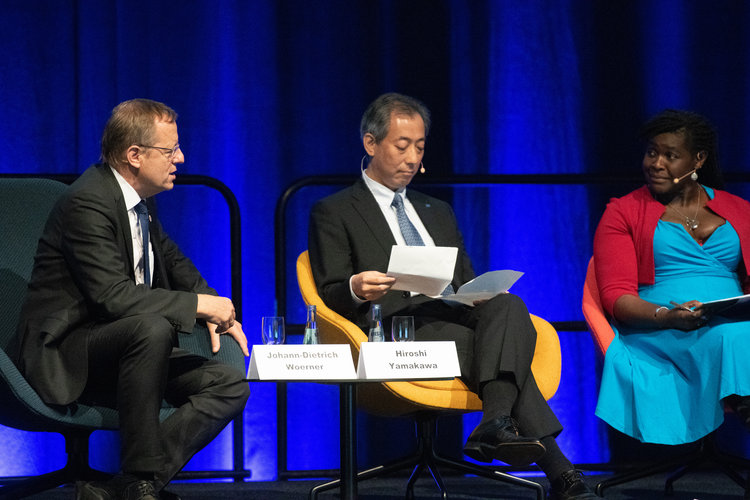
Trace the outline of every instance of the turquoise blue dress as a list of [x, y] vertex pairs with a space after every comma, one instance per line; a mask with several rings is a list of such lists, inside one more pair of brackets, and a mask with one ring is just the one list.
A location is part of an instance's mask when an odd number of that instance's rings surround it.
[[[713, 431], [722, 423], [724, 414], [721, 399], [732, 394], [750, 395], [750, 321], [732, 321], [716, 317], [703, 327], [694, 331], [639, 329], [613, 324], [616, 336], [606, 352], [596, 415], [614, 428], [643, 442], [666, 444], [679, 444], [693, 442]], [[742, 291], [736, 271], [741, 258], [739, 238], [729, 222], [719, 226], [702, 246], [691, 237], [683, 225], [659, 220], [654, 237], [655, 284], [638, 288], [640, 297], [650, 302], [670, 307], [671, 300], [681, 303], [691, 300], [707, 301], [741, 295]]]

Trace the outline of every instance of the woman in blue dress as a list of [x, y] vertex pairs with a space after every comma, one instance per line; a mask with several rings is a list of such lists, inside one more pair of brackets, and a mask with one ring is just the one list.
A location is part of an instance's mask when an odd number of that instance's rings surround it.
[[616, 334], [606, 353], [596, 414], [612, 427], [645, 443], [678, 444], [696, 441], [717, 428], [723, 421], [725, 404], [731, 405], [746, 425], [750, 424], [750, 364], [745, 361], [750, 353], [750, 322], [707, 315], [701, 305], [707, 301], [737, 296], [750, 291], [750, 203], [722, 190], [717, 158], [716, 135], [706, 119], [692, 112], [665, 110], [645, 124], [642, 135], [647, 144], [642, 166], [647, 185], [621, 198], [610, 201], [595, 234], [594, 259], [601, 300]]

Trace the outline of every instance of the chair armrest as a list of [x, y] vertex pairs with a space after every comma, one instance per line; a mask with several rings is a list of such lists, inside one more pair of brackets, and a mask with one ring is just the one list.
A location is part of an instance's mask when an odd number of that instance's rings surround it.
[[212, 351], [209, 331], [204, 325], [197, 323], [192, 333], [178, 333], [180, 347], [194, 354], [210, 359], [214, 359], [236, 368], [244, 375], [246, 372], [245, 357], [239, 345], [231, 335], [220, 335], [221, 347], [215, 355]]

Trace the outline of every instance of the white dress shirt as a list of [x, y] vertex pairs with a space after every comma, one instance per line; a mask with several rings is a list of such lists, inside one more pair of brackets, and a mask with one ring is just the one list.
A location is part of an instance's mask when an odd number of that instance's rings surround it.
[[[133, 208], [142, 200], [133, 187], [124, 179], [120, 173], [110, 166], [110, 168], [113, 172], [123, 194], [128, 217], [130, 224], [132, 243], [133, 247], [134, 269], [136, 284], [144, 284], [144, 270], [142, 234], [137, 214]], [[153, 247], [149, 238], [149, 261], [153, 264], [150, 266], [151, 280], [153, 284], [153, 270], [154, 268]]]
[[[365, 170], [362, 170], [362, 177], [366, 185], [373, 195], [385, 218], [398, 245], [405, 246], [406, 244], [405, 240], [399, 226], [395, 207], [390, 206], [395, 195], [403, 197], [405, 213], [418, 232], [423, 241], [425, 246], [435, 246], [434, 241], [422, 222], [412, 204], [406, 196], [406, 188], [402, 188], [396, 192], [372, 179], [367, 175]], [[361, 304], [365, 302], [354, 293], [351, 283], [351, 276], [349, 282], [351, 296], [355, 302]], [[412, 296], [419, 294], [415, 292], [411, 292]]]
[[398, 245], [406, 245], [406, 243], [400, 229], [398, 222], [396, 209], [391, 204], [395, 195], [401, 196], [404, 202], [405, 211], [407, 216], [417, 230], [425, 245], [426, 246], [435, 246], [434, 242], [418, 215], [412, 204], [406, 196], [406, 188], [403, 188], [396, 192], [372, 179], [363, 170], [362, 177], [368, 188], [372, 193], [384, 216]]

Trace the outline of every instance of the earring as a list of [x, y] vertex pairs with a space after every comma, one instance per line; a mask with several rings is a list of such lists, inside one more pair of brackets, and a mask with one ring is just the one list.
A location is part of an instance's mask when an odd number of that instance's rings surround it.
[[420, 171], [423, 175], [426, 171], [426, 169], [424, 167], [423, 162], [420, 162]]
[[694, 171], [690, 176], [691, 180], [696, 181], [698, 180], [698, 176], [697, 171]]

